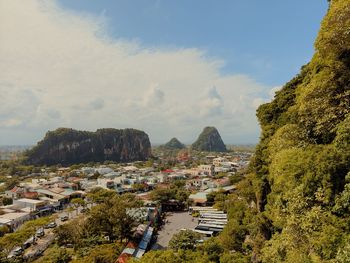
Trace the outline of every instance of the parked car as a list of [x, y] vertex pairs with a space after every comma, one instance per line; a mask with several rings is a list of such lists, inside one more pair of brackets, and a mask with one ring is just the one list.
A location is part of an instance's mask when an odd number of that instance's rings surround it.
[[24, 248], [22, 249], [26, 249], [31, 246], [31, 245], [35, 243], [35, 236], [31, 236], [29, 239], [24, 242], [22, 247]]
[[65, 216], [61, 216], [60, 220], [63, 222], [68, 220], [69, 219], [67, 215], [63, 215]]
[[54, 228], [58, 225], [54, 222], [52, 222], [48, 224], [44, 227], [47, 228]]
[[36, 232], [36, 237], [40, 238], [41, 237], [45, 235], [44, 229], [43, 228], [39, 228]]
[[9, 254], [7, 258], [10, 258], [8, 259], [13, 258], [19, 256], [23, 254], [24, 250], [22, 247], [15, 247]]

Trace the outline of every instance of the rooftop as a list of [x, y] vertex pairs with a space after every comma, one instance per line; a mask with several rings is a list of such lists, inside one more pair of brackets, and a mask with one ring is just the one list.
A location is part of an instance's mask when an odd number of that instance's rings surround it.
[[20, 199], [16, 200], [16, 201], [28, 203], [35, 204], [39, 204], [44, 202], [41, 200], [37, 200], [25, 198]]

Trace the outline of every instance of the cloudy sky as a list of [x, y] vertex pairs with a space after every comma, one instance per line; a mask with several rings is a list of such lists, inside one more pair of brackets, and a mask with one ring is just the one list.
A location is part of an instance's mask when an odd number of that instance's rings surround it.
[[33, 144], [43, 137], [46, 131], [62, 127], [90, 130], [105, 127], [142, 129], [148, 133], [152, 143], [162, 143], [175, 136], [185, 143], [191, 143], [205, 126], [216, 126], [226, 143], [254, 143], [258, 140], [259, 130], [255, 115], [256, 108], [262, 103], [270, 100], [276, 90], [298, 72], [299, 68], [309, 60], [313, 51], [313, 43], [321, 20], [327, 9], [327, 1], [312, 0], [272, 1], [250, 0], [246, 1], [182, 0], [177, 1], [165, 0], [100, 0], [0, 0], [0, 145]]

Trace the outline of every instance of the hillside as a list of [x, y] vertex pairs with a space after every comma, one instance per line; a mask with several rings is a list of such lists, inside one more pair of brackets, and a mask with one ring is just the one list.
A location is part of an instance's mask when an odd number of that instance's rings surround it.
[[[256, 203], [258, 214], [264, 221], [257, 233], [250, 235], [255, 245], [254, 256], [264, 262], [326, 262], [350, 252], [349, 246], [345, 246], [349, 239], [350, 189], [350, 36], [350, 0], [332, 0], [327, 14], [322, 23], [321, 28], [315, 43], [315, 53], [311, 61], [303, 67], [298, 75], [277, 92], [273, 101], [259, 107], [257, 114], [262, 130], [260, 142], [256, 149], [256, 156], [251, 168], [249, 183], [255, 197], [251, 199]], [[270, 240], [262, 244], [261, 238]]]
[[184, 149], [185, 147], [185, 145], [180, 142], [177, 138], [172, 138], [170, 141], [163, 145], [162, 146], [163, 148], [173, 150], [180, 149]]
[[26, 162], [30, 164], [41, 165], [51, 165], [56, 164], [69, 165], [78, 163], [97, 162], [102, 162], [108, 160], [121, 162], [125, 162], [141, 160], [145, 160], [149, 158], [151, 153], [151, 145], [147, 134], [142, 131], [131, 129], [117, 130], [119, 129], [100, 129], [95, 132], [81, 131], [65, 128], [60, 128], [56, 130], [47, 132], [44, 139], [33, 148], [26, 153]]
[[198, 138], [192, 145], [192, 149], [195, 150], [199, 151], [218, 152], [224, 152], [227, 150], [225, 144], [224, 144], [220, 135], [218, 131], [215, 127], [205, 127], [201, 133]]

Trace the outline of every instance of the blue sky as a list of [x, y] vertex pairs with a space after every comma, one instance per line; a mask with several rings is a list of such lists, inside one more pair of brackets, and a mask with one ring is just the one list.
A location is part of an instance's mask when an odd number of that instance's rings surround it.
[[301, 66], [309, 61], [313, 53], [313, 45], [322, 18], [327, 10], [327, 0], [256, 1], [158, 0], [44, 0], [0, 0], [0, 101], [0, 145], [34, 144], [43, 137], [46, 132], [61, 127], [68, 127], [84, 130], [94, 130], [105, 127], [141, 129], [148, 133], [152, 143], [163, 143], [174, 137], [185, 143], [192, 143], [205, 126], [216, 126], [226, 143], [257, 143], [260, 131], [255, 114], [258, 106], [272, 99], [275, 91], [297, 74]]
[[240, 1], [236, 0], [178, 0], [174, 1], [168, 0], [98, 0], [60, 0], [59, 3], [64, 7], [80, 12], [86, 12], [105, 17], [107, 21], [109, 34], [116, 38], [123, 38], [136, 41], [146, 47], [194, 47], [206, 50], [208, 56], [224, 58], [226, 64], [222, 69], [222, 73], [239, 73], [248, 74], [264, 84], [276, 86], [286, 82], [298, 72], [301, 66], [309, 61], [313, 53], [313, 43], [318, 31], [320, 22], [326, 11], [328, 4], [326, 0], [297, 0], [289, 1], [271, 0], [267, 1], [255, 0]]

